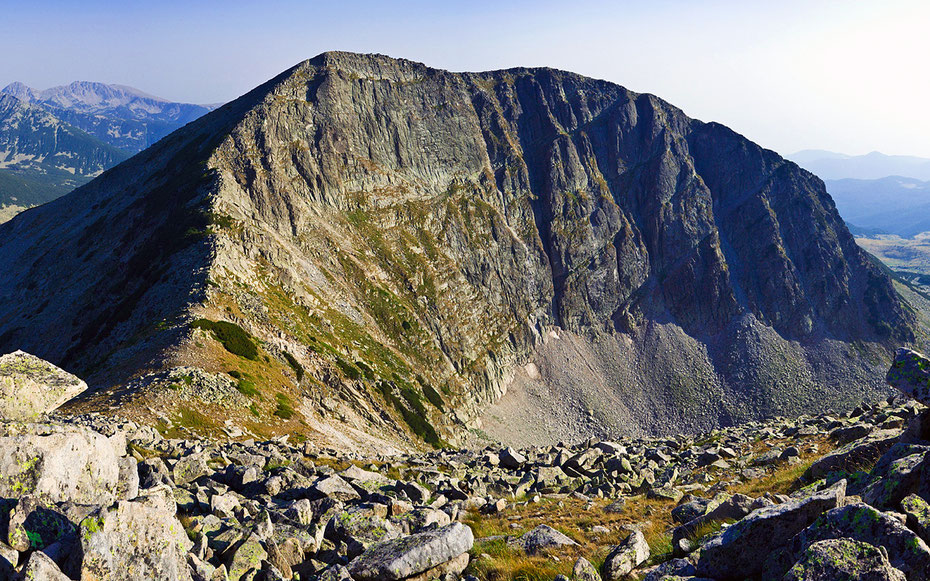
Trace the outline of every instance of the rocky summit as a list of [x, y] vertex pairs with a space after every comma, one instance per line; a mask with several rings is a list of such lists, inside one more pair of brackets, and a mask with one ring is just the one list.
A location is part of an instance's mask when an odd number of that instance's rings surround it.
[[891, 347], [917, 339], [915, 316], [884, 273], [857, 247], [818, 178], [721, 125], [697, 121], [655, 96], [634, 93], [614, 84], [546, 68], [457, 74], [377, 55], [326, 53], [288, 70], [255, 90], [186, 126], [70, 195], [0, 225], [0, 350], [24, 349], [84, 378], [93, 389], [68, 407], [68, 412], [116, 411], [141, 423], [201, 433], [246, 432], [261, 438], [297, 432], [322, 444], [371, 450], [484, 440], [521, 444], [625, 435], [691, 433], [778, 414], [850, 409], [860, 400], [888, 397], [883, 377]]
[[[212, 581], [264, 580], [395, 581], [530, 579], [561, 581], [701, 581], [865, 579], [879, 581], [930, 579], [930, 410], [902, 394], [873, 404], [863, 403], [847, 414], [780, 418], [717, 429], [697, 436], [633, 437], [524, 448], [444, 449], [427, 453], [363, 456], [284, 436], [267, 440], [170, 438], [134, 421], [95, 414], [76, 416], [48, 415], [29, 422], [0, 421], [0, 578], [13, 580]], [[930, 364], [923, 355], [908, 353], [908, 362]]]

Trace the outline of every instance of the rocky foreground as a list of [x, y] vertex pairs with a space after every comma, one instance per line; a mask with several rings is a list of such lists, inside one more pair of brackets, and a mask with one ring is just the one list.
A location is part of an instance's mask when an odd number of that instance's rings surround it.
[[[153, 428], [102, 416], [24, 418], [0, 423], [0, 575], [2, 579], [59, 580], [236, 580], [321, 579], [350, 581], [503, 578], [600, 580], [745, 579], [825, 580], [844, 579], [896, 580], [930, 578], [930, 422], [924, 406], [910, 398], [861, 406], [848, 415], [780, 419], [717, 430], [703, 436], [603, 441], [529, 449], [448, 450], [399, 457], [357, 458], [288, 440], [221, 442], [165, 438]], [[913, 398], [927, 401], [930, 362], [917, 353], [901, 350], [888, 380]]]

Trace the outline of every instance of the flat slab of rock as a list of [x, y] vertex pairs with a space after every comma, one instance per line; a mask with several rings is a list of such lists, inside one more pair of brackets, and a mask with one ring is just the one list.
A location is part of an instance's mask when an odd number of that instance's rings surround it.
[[887, 383], [896, 388], [906, 395], [925, 405], [930, 405], [930, 359], [918, 352], [904, 348], [899, 348], [896, 352], [894, 360], [886, 376]]
[[358, 581], [394, 581], [414, 576], [459, 558], [473, 547], [474, 540], [471, 528], [457, 522], [444, 527], [413, 535], [380, 543], [371, 547], [352, 562], [349, 567], [352, 578]]
[[119, 479], [119, 457], [110, 440], [97, 432], [80, 428], [63, 429], [45, 424], [30, 424], [18, 427], [12, 424], [3, 427], [0, 433], [0, 498], [16, 498], [29, 494], [54, 502], [70, 501], [79, 504], [106, 504], [114, 499]]
[[42, 359], [21, 351], [0, 356], [0, 418], [15, 420], [32, 420], [43, 414], [50, 412], [87, 389], [87, 384], [75, 376]]

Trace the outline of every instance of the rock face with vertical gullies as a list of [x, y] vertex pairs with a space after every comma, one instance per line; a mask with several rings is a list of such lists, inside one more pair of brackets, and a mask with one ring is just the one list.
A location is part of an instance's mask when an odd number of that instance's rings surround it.
[[[561, 382], [581, 400], [594, 398], [590, 430], [602, 432], [672, 432], [782, 413], [839, 407], [886, 392], [881, 380], [891, 342], [913, 342], [916, 324], [889, 281], [855, 244], [818, 178], [723, 126], [694, 120], [655, 96], [631, 92], [617, 85], [551, 69], [516, 69], [483, 73], [451, 73], [381, 56], [325, 52], [178, 131], [64, 199], [31, 211], [0, 227], [0, 349], [23, 348], [80, 373], [94, 386], [123, 384], [142, 371], [193, 361], [212, 370], [230, 369], [212, 333], [189, 326], [195, 317], [234, 322], [260, 343], [256, 365], [283, 371], [303, 397], [301, 410], [340, 409], [341, 425], [384, 434], [413, 434], [432, 443], [456, 438], [481, 407], [500, 397], [523, 364], [535, 359], [541, 372], [533, 382]], [[587, 363], [573, 375], [547, 360], [553, 342], [570, 340]], [[586, 395], [589, 385], [604, 385], [604, 394]]]

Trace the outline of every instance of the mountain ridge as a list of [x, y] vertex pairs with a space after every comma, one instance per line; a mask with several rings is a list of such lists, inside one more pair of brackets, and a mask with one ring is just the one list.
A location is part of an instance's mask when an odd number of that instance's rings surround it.
[[0, 94], [11, 94], [26, 102], [41, 106], [78, 128], [113, 146], [135, 153], [151, 145], [167, 134], [211, 110], [208, 106], [180, 103], [154, 96], [129, 86], [108, 84], [89, 81], [76, 81], [69, 84], [42, 90], [33, 89], [19, 82], [14, 82], [0, 90]]
[[[302, 63], [173, 135], [52, 206], [28, 211], [0, 230], [0, 271], [0, 302], [21, 307], [0, 309], [0, 349], [14, 345], [90, 375], [100, 388], [126, 383], [141, 372], [193, 362], [218, 375], [236, 364], [300, 400], [303, 420], [314, 429], [354, 429], [383, 436], [460, 439], [467, 427], [479, 425], [480, 410], [507, 392], [523, 363], [537, 359], [552, 330], [564, 329], [599, 356], [590, 358], [593, 372], [618, 390], [624, 409], [595, 410], [604, 431], [664, 433], [851, 402], [827, 380], [855, 381], [865, 395], [885, 392], [878, 377], [891, 342], [915, 340], [913, 319], [887, 280], [856, 246], [818, 179], [721, 125], [696, 121], [654, 96], [631, 93], [617, 85], [551, 69], [516, 69], [486, 73], [452, 73], [382, 56], [326, 53]], [[208, 333], [189, 326], [194, 318], [231, 321], [258, 340], [266, 363], [243, 362], [218, 349]], [[66, 236], [56, 252], [38, 258], [29, 243], [43, 232]], [[57, 309], [76, 310], [83, 314], [55, 327]], [[40, 277], [53, 263], [58, 273], [50, 285]], [[74, 209], [69, 216], [56, 216], [56, 204]], [[869, 357], [850, 361], [853, 351]]]

